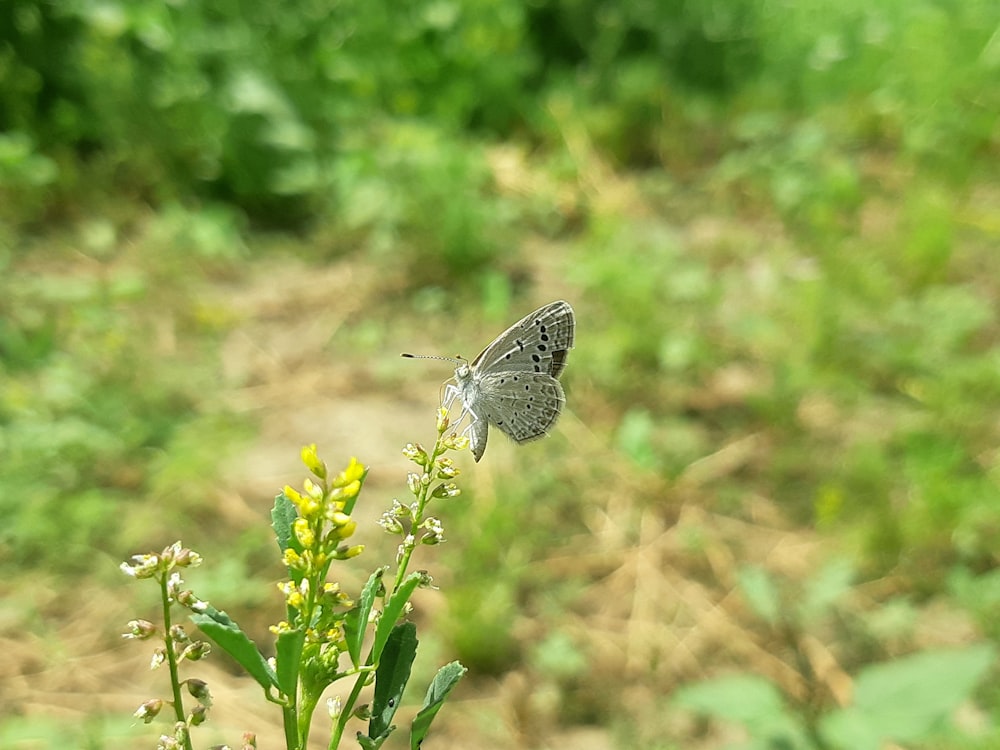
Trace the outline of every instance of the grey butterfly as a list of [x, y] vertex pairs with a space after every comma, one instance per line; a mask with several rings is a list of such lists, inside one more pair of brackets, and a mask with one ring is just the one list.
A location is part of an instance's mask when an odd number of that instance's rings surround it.
[[[560, 300], [548, 304], [529, 314], [502, 333], [471, 362], [445, 357], [428, 357], [455, 362], [454, 383], [446, 384], [443, 403], [447, 409], [457, 396], [464, 407], [459, 422], [467, 413], [471, 421], [463, 433], [469, 437], [472, 454], [477, 462], [482, 458], [487, 445], [489, 425], [493, 425], [519, 444], [539, 438], [548, 433], [560, 415], [566, 397], [558, 378], [565, 368], [568, 350], [573, 347], [575, 327], [574, 311], [568, 302]], [[408, 358], [420, 355], [403, 354]]]

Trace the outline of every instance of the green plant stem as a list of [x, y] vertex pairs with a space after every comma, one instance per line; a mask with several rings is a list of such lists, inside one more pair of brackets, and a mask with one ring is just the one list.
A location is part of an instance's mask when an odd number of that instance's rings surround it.
[[[168, 575], [163, 575], [159, 577], [164, 628], [164, 636], [165, 650], [167, 658], [172, 692], [175, 717], [178, 722], [186, 722], [184, 711], [177, 659], [174, 640], [171, 634], [171, 604], [168, 589]], [[185, 733], [184, 744], [185, 750], [193, 750], [189, 733]]]
[[[410, 541], [404, 541], [403, 549], [393, 586], [390, 594], [395, 592], [402, 583], [407, 573], [409, 561], [417, 544], [415, 537]], [[418, 528], [423, 521], [424, 512], [430, 490], [431, 484], [423, 485], [417, 497], [417, 509], [414, 515], [412, 529]], [[446, 449], [443, 443], [445, 431], [439, 434], [429, 460], [427, 469], [432, 471], [438, 458], [445, 453]]]
[[[343, 705], [330, 741], [329, 750], [336, 750], [342, 737], [347, 722], [353, 714], [354, 708], [371, 670], [366, 669], [360, 672], [348, 698]], [[412, 541], [404, 542], [403, 550], [398, 563], [397, 572], [390, 595], [396, 591], [405, 579], [409, 562], [416, 545], [415, 536]], [[423, 520], [424, 510], [428, 500], [431, 484], [422, 485], [417, 497], [417, 509], [413, 519], [413, 529], [417, 528]], [[426, 470], [432, 471], [436, 461], [447, 450], [443, 444], [445, 431], [439, 433]], [[377, 658], [382, 654], [376, 655], [372, 648], [365, 662], [365, 667], [375, 667]]]
[[304, 741], [300, 739], [298, 729], [297, 713], [294, 701], [294, 697], [292, 697], [293, 703], [290, 705], [282, 705], [283, 728], [285, 737], [286, 747], [289, 750], [304, 750], [305, 746]]

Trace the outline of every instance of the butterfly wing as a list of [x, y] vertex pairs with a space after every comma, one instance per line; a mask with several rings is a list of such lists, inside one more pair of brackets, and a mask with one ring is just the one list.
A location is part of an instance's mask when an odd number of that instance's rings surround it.
[[558, 380], [548, 374], [532, 372], [498, 372], [484, 374], [478, 379], [477, 398], [470, 407], [476, 418], [470, 432], [470, 439], [474, 457], [478, 461], [485, 450], [488, 425], [492, 424], [518, 444], [539, 438], [546, 434], [559, 417], [565, 398], [562, 387]]
[[476, 462], [479, 462], [485, 452], [488, 436], [489, 422], [485, 419], [478, 419], [469, 426], [467, 435], [470, 441], [470, 449]]
[[556, 379], [565, 368], [568, 350], [573, 347], [575, 328], [575, 317], [571, 306], [567, 302], [560, 300], [548, 304], [531, 313], [499, 335], [472, 363], [472, 368], [480, 374], [496, 371], [520, 371], [542, 373]]

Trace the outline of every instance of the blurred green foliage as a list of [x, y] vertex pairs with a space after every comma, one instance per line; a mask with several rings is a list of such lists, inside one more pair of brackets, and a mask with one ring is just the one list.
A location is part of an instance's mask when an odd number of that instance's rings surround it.
[[[716, 148], [724, 146], [733, 167], [746, 160], [774, 164], [773, 189], [781, 202], [797, 203], [803, 191], [854, 192], [852, 166], [842, 156], [829, 162], [823, 142], [832, 138], [897, 149], [962, 175], [995, 140], [1000, 49], [994, 33], [1000, 12], [992, 2], [789, 3], [757, 0], [607, 4], [596, 0], [422, 0], [404, 5], [316, 0], [293, 5], [257, 2], [196, 3], [9, 0], [0, 9], [0, 181], [7, 217], [38, 217], [84, 199], [83, 187], [108, 194], [123, 190], [154, 201], [196, 196], [232, 201], [265, 225], [298, 226], [321, 215], [338, 217], [354, 185], [337, 179], [340, 159], [393, 122], [420, 119], [448, 138], [463, 132], [550, 141], [554, 136], [546, 105], [552, 95], [571, 91], [598, 142], [632, 165], [687, 163], [691, 139], [676, 137], [703, 127], [698, 102], [709, 101], [730, 118], [716, 118]], [[813, 185], [816, 165], [827, 178]]]
[[[167, 210], [149, 226], [141, 244], [148, 254], [110, 262], [103, 273], [94, 274], [73, 247], [85, 247], [99, 256], [104, 242], [118, 241], [99, 224], [84, 224], [78, 236], [51, 237], [24, 257], [8, 254], [0, 286], [0, 506], [6, 521], [0, 535], [5, 565], [52, 567], [70, 575], [94, 569], [88, 562], [96, 549], [121, 555], [119, 534], [147, 536], [158, 512], [177, 519], [205, 508], [205, 495], [212, 492], [213, 466], [247, 434], [244, 421], [211, 404], [219, 386], [204, 361], [220, 329], [214, 313], [195, 297], [189, 263], [200, 260], [202, 271], [226, 265], [217, 260], [219, 236], [227, 235], [222, 217], [209, 213], [215, 231], [198, 234], [199, 218], [187, 216], [179, 242], [175, 212]], [[226, 247], [240, 246], [229, 233]], [[176, 244], [179, 250], [160, 251]]]

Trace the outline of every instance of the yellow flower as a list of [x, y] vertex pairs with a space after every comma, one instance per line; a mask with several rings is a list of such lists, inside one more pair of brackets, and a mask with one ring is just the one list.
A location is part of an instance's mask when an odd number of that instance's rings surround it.
[[311, 444], [302, 448], [301, 453], [301, 460], [310, 471], [317, 477], [321, 479], [325, 479], [327, 475], [327, 468], [325, 463], [318, 457], [316, 444]]
[[309, 522], [304, 518], [300, 517], [294, 521], [293, 527], [294, 533], [296, 538], [304, 549], [312, 549], [315, 545], [315, 534]]
[[366, 471], [366, 467], [362, 464], [353, 456], [350, 462], [346, 468], [337, 476], [333, 483], [334, 487], [345, 488], [349, 485], [355, 482], [360, 482], [364, 478]]

